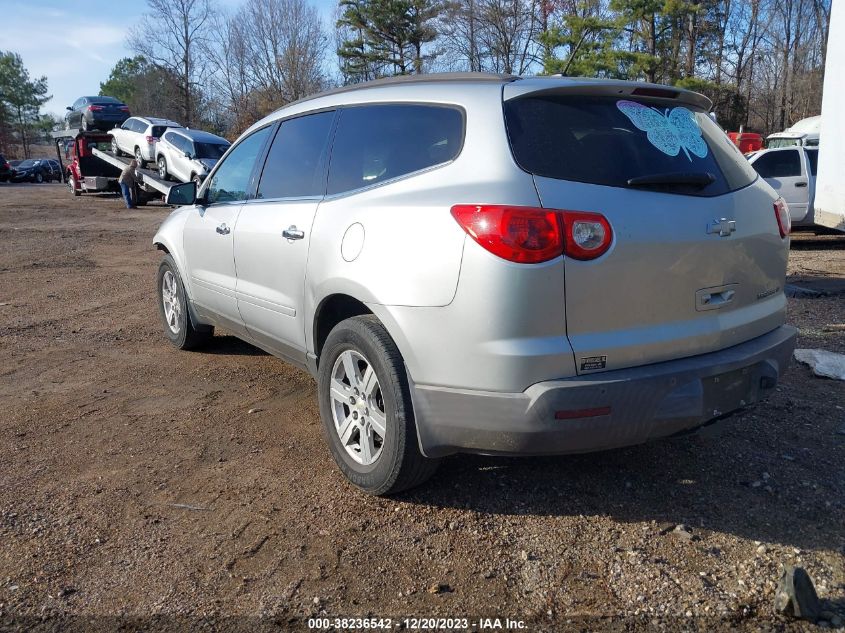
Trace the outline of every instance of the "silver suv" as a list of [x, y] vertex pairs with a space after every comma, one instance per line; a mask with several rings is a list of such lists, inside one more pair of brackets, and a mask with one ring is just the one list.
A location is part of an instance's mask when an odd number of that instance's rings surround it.
[[711, 102], [699, 94], [662, 86], [614, 81], [481, 75], [433, 75], [380, 81], [326, 93], [287, 106], [254, 125], [226, 153], [197, 192], [195, 182], [172, 187], [168, 200], [179, 207], [162, 225], [153, 242], [165, 254], [157, 276], [158, 301], [167, 337], [182, 350], [207, 342], [216, 325], [314, 374], [326, 439], [341, 472], [370, 494], [389, 494], [419, 484], [432, 474], [440, 457], [459, 452], [494, 454], [556, 454], [610, 449], [684, 432], [758, 401], [773, 389], [789, 361], [797, 331], [785, 324], [784, 282], [788, 253], [789, 211], [707, 114]]

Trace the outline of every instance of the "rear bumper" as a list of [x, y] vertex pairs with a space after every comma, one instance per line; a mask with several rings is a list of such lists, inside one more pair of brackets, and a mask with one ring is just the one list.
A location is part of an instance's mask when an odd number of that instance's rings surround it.
[[782, 326], [764, 335], [718, 352], [644, 366], [539, 383], [520, 393], [483, 392], [414, 385], [412, 394], [421, 450], [431, 458], [459, 452], [511, 455], [532, 455], [589, 452], [637, 444], [692, 429], [758, 401], [774, 388], [788, 364], [795, 345], [796, 329], [790, 326]]

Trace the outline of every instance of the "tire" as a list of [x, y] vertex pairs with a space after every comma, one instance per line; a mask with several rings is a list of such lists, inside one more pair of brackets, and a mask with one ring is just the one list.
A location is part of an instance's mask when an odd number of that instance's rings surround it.
[[148, 199], [146, 193], [142, 191], [140, 187], [136, 185], [133, 192], [133, 201], [136, 207], [141, 207], [147, 205]]
[[40, 172], [36, 172], [36, 173], [33, 177], [33, 182], [37, 184], [42, 184], [44, 181], [44, 177], [42, 173]]
[[159, 177], [160, 179], [165, 181], [169, 180], [169, 175], [167, 171], [167, 167], [166, 160], [164, 156], [159, 156], [157, 162]]
[[81, 195], [81, 191], [76, 188], [76, 182], [75, 178], [72, 173], [68, 173], [67, 178], [67, 184], [69, 189], [73, 196], [77, 197]]
[[135, 146], [134, 152], [134, 156], [138, 164], [138, 168], [145, 168], [147, 162], [142, 158], [140, 148]]
[[194, 182], [198, 191], [199, 188], [203, 183], [203, 179], [199, 176], [195, 174], [192, 174], [190, 180]]
[[[184, 350], [195, 349], [207, 343], [213, 335], [213, 327], [209, 326], [195, 327], [190, 317], [186, 293], [176, 265], [171, 255], [166, 254], [159, 267], [156, 279], [156, 290], [160, 316], [166, 337], [176, 348]], [[165, 298], [169, 299], [170, 311], [166, 305]]]
[[[389, 495], [418, 486], [432, 476], [440, 461], [424, 457], [419, 449], [410, 390], [403, 360], [397, 347], [382, 324], [372, 315], [350, 318], [338, 324], [328, 336], [321, 355], [318, 376], [318, 396], [324, 433], [335, 462], [349, 481], [365, 492], [374, 495]], [[374, 371], [375, 385], [370, 378], [371, 391], [368, 398], [358, 397], [366, 392], [364, 381], [370, 369]], [[332, 382], [340, 383], [342, 398], [332, 396]], [[354, 382], [347, 377], [349, 369], [356, 374]], [[385, 435], [380, 436], [377, 429], [381, 424]], [[345, 401], [346, 397], [354, 398], [354, 403]], [[345, 442], [340, 438], [343, 431]]]
[[82, 131], [89, 131], [89, 125], [83, 114], [80, 121], [80, 126]]
[[113, 154], [117, 157], [123, 156], [122, 155], [122, 153], [119, 147], [115, 138], [113, 137], [111, 142], [112, 150]]

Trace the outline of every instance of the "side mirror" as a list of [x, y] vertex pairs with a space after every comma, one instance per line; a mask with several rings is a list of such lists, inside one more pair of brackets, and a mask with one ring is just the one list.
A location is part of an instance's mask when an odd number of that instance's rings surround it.
[[195, 182], [189, 182], [171, 186], [166, 196], [165, 200], [166, 204], [175, 206], [192, 205], [197, 201], [197, 187]]
[[66, 109], [68, 111], [73, 111], [73, 107], [71, 106], [67, 106]]
[[189, 152], [185, 152], [184, 155], [186, 158], [191, 159], [193, 158], [192, 154]]

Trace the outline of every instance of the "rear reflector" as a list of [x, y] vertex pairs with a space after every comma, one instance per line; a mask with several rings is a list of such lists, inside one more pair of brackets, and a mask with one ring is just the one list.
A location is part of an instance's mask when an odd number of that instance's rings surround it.
[[514, 263], [541, 263], [563, 255], [582, 260], [594, 259], [605, 253], [612, 243], [612, 230], [605, 217], [597, 213], [502, 205], [463, 204], [452, 206], [451, 213], [458, 223], [477, 243], [493, 254]]
[[788, 205], [782, 197], [779, 197], [774, 203], [774, 210], [781, 238], [785, 238], [791, 232], [791, 218]]
[[603, 407], [575, 410], [567, 410], [557, 411], [555, 414], [555, 419], [560, 420], [564, 420], [584, 418], [597, 417], [611, 414], [611, 406], [607, 406]]

